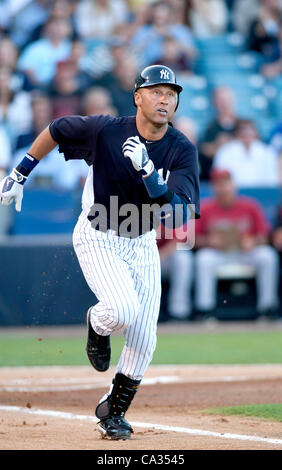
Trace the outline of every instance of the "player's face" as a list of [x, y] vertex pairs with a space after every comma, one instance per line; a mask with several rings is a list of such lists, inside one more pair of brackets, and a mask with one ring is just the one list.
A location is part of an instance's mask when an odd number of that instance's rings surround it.
[[150, 121], [155, 124], [161, 125], [166, 124], [171, 120], [175, 111], [177, 100], [177, 93], [174, 88], [168, 85], [157, 85], [139, 89], [135, 95], [135, 100], [138, 110]]
[[233, 201], [236, 191], [235, 187], [231, 179], [227, 178], [222, 178], [215, 182], [214, 182], [213, 186], [217, 199], [223, 203], [228, 202], [226, 203]]

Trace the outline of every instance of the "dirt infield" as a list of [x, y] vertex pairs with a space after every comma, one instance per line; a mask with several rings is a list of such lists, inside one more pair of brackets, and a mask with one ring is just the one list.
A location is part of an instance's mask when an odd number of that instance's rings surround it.
[[7, 450], [38, 449], [42, 450], [65, 449], [91, 450], [96, 449], [141, 450], [252, 449], [282, 450], [282, 423], [246, 417], [225, 417], [207, 414], [207, 408], [218, 406], [260, 403], [281, 403], [282, 377], [282, 365], [242, 366], [198, 366], [151, 366], [146, 373], [143, 383], [127, 415], [135, 430], [131, 440], [119, 442], [102, 440], [96, 428], [96, 420], [94, 410], [98, 400], [108, 391], [114, 372], [113, 367], [105, 373], [95, 372], [90, 366], [74, 367], [38, 367], [0, 368], [0, 448]]

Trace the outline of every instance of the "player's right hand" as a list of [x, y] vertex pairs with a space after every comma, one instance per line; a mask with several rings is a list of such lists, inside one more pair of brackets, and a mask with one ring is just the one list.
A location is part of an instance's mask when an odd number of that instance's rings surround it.
[[20, 212], [22, 203], [23, 193], [23, 185], [27, 178], [20, 173], [14, 168], [11, 173], [3, 179], [0, 183], [0, 201], [3, 206], [10, 205], [15, 200], [15, 207], [16, 211]]
[[153, 162], [149, 158], [145, 145], [140, 141], [139, 136], [129, 137], [124, 143], [122, 147], [123, 152], [125, 157], [129, 157], [135, 170], [140, 171], [144, 176], [148, 176], [154, 171], [154, 166]]

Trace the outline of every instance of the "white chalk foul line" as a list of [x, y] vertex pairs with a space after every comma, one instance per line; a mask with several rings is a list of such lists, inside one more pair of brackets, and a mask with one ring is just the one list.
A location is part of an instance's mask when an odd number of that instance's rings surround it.
[[[71, 379], [49, 379], [40, 380], [41, 383], [48, 383], [48, 386], [38, 385], [33, 385], [31, 380], [27, 379], [15, 379], [7, 382], [17, 384], [19, 386], [13, 386], [9, 385], [1, 386], [0, 382], [0, 392], [11, 392], [9, 393], [17, 392], [21, 393], [28, 392], [47, 392], [51, 391], [56, 392], [74, 391], [83, 390], [89, 390], [103, 388], [109, 386], [109, 380], [100, 381], [95, 383], [86, 383], [82, 384], [81, 382], [86, 382], [90, 379], [83, 378]], [[182, 384], [189, 383], [229, 382], [233, 382], [255, 380], [260, 380], [280, 378], [280, 376], [262, 376], [256, 377], [239, 375], [237, 376], [224, 376], [202, 377], [195, 377], [163, 376], [148, 378], [144, 378], [142, 382], [142, 386], [146, 385], [182, 383]], [[65, 385], [53, 385], [53, 383], [57, 383], [59, 382], [67, 384]], [[21, 383], [28, 385], [29, 386], [22, 386]], [[73, 384], [77, 381], [77, 384]]]
[[[32, 382], [25, 379], [24, 383], [31, 385], [29, 386], [8, 386], [0, 387], [0, 392], [30, 392], [46, 392], [53, 391], [60, 392], [82, 390], [89, 390], [102, 388], [106, 387], [110, 385], [110, 380], [102, 381], [95, 383], [82, 384], [80, 383], [76, 385], [65, 385], [53, 386], [49, 378], [49, 386], [33, 385], [32, 386]], [[145, 385], [163, 384], [176, 383], [182, 383], [183, 381], [180, 377], [174, 376], [159, 376], [161, 377], [148, 378], [144, 378], [142, 384]], [[71, 381], [77, 380], [79, 382], [83, 381], [78, 378]], [[65, 383], [68, 383], [68, 379], [65, 379]], [[53, 380], [56, 381], [56, 379]]]
[[[239, 434], [227, 433], [223, 433], [205, 430], [195, 429], [183, 427], [162, 425], [163, 424], [156, 424], [141, 422], [132, 422], [131, 424], [135, 427], [146, 428], [179, 433], [210, 437], [215, 437], [223, 439], [227, 439], [247, 441], [258, 442], [282, 446], [282, 439], [266, 438], [258, 436], [254, 436]], [[51, 410], [35, 409], [31, 409], [23, 407], [13, 406], [0, 406], [0, 411], [9, 412], [20, 412], [28, 414], [43, 416], [53, 417], [70, 420], [88, 421], [89, 422], [97, 423], [98, 419], [89, 415], [74, 414], [69, 412], [62, 412]]]

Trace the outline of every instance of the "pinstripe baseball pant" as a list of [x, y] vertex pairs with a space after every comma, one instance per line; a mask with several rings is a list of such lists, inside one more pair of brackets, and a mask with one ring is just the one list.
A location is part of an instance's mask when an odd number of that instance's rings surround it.
[[114, 231], [103, 232], [93, 229], [86, 215], [82, 212], [74, 229], [73, 238], [74, 248], [86, 281], [98, 300], [97, 304], [92, 307], [90, 319], [93, 328], [99, 335], [107, 335], [122, 329], [125, 337], [125, 344], [117, 367], [117, 371], [133, 379], [141, 379], [151, 361], [156, 344], [156, 334], [160, 303], [161, 291], [160, 263], [155, 232], [154, 230], [134, 239], [116, 236]]

